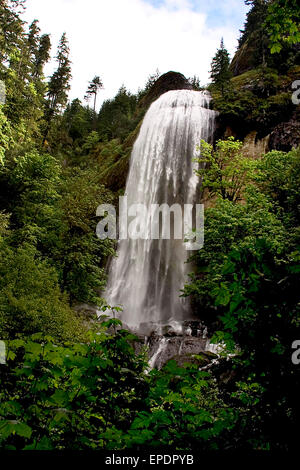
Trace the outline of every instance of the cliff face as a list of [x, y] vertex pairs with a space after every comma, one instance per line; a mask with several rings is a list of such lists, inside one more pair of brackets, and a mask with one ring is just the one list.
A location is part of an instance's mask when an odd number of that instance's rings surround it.
[[275, 150], [288, 151], [292, 148], [300, 145], [300, 121], [299, 123], [300, 111], [294, 113], [294, 114], [288, 122], [284, 122], [277, 125], [272, 131], [270, 135], [269, 146], [269, 150]]
[[[214, 101], [214, 108], [220, 112], [218, 134], [217, 139], [232, 135], [239, 139], [243, 140], [250, 135], [255, 135], [255, 141], [258, 150], [263, 146], [265, 151], [274, 150], [281, 150], [288, 151], [300, 144], [300, 127], [299, 123], [300, 111], [300, 106], [293, 103], [292, 99], [293, 89], [291, 84], [300, 77], [300, 66], [292, 66], [283, 74], [279, 74], [275, 68], [259, 67], [237, 75], [231, 79], [227, 94], [223, 96], [217, 90], [211, 89]], [[269, 143], [265, 147], [265, 142]]]

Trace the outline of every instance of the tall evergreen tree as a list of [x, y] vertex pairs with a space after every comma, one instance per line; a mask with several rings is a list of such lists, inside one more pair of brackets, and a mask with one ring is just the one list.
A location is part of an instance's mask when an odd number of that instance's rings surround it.
[[44, 34], [40, 37], [38, 50], [36, 52], [34, 66], [34, 76], [39, 78], [42, 74], [44, 65], [47, 63], [50, 58], [50, 52], [51, 46], [50, 35], [48, 34]]
[[93, 107], [94, 113], [96, 110], [96, 103], [98, 92], [101, 89], [103, 89], [103, 83], [100, 77], [99, 76], [95, 76], [91, 82], [89, 82], [89, 85], [87, 90], [86, 93], [85, 99], [88, 100], [92, 97], [94, 97], [94, 103]]
[[59, 44], [56, 58], [58, 63], [58, 67], [51, 77], [49, 82], [48, 97], [49, 101], [48, 102], [50, 110], [54, 113], [59, 112], [67, 103], [68, 96], [68, 92], [70, 88], [71, 72], [71, 63], [69, 57], [70, 52], [69, 47], [68, 41], [65, 33], [61, 37]]
[[46, 127], [44, 135], [44, 143], [47, 137], [53, 117], [61, 111], [66, 106], [68, 98], [68, 92], [70, 88], [70, 81], [72, 77], [71, 72], [71, 62], [69, 58], [70, 53], [68, 41], [65, 32], [61, 38], [59, 44], [56, 59], [58, 63], [57, 68], [51, 77], [48, 86], [48, 91], [47, 95], [48, 97], [46, 111]]
[[31, 54], [34, 56], [36, 55], [39, 45], [39, 38], [40, 28], [38, 25], [38, 20], [34, 20], [29, 27], [28, 40], [28, 42]]
[[220, 47], [212, 61], [211, 66], [211, 70], [210, 75], [212, 79], [213, 84], [220, 90], [223, 96], [226, 88], [228, 88], [229, 82], [231, 77], [231, 73], [229, 67], [230, 63], [230, 59], [229, 54], [226, 48], [225, 49], [223, 38], [221, 40]]
[[0, 0], [0, 60], [1, 70], [5, 67], [4, 65], [7, 60], [9, 60], [10, 55], [19, 45], [22, 40], [24, 34], [23, 27], [23, 22], [20, 17], [20, 9], [23, 10], [24, 6], [25, 0]]

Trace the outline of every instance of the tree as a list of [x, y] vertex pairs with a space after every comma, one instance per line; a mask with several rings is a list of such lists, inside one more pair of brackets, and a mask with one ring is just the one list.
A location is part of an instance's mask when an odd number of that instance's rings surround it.
[[289, 44], [296, 44], [300, 42], [300, 30], [299, 26], [300, 20], [300, 9], [297, 0], [274, 0], [268, 3], [268, 15], [266, 19], [266, 25], [270, 38], [270, 43], [271, 53], [281, 52], [284, 43]]
[[[42, 78], [43, 68], [50, 58], [51, 43], [49, 34], [44, 34], [40, 37], [36, 38], [36, 43], [34, 44], [34, 48], [32, 48], [32, 55], [33, 53], [32, 62], [32, 74], [34, 78]], [[29, 35], [29, 43], [31, 39]]]
[[233, 137], [229, 137], [228, 140], [218, 140], [216, 144], [216, 150], [213, 149], [213, 146], [202, 140], [200, 147], [201, 156], [195, 160], [200, 164], [200, 169], [195, 172], [201, 177], [202, 188], [207, 188], [211, 196], [219, 196], [223, 199], [227, 199], [231, 201], [236, 202], [240, 199], [242, 190], [247, 179], [247, 173], [251, 164], [249, 160], [243, 157], [241, 150], [243, 145], [242, 141], [235, 141]]
[[99, 76], [95, 76], [91, 82], [89, 82], [89, 84], [88, 89], [87, 89], [85, 98], [87, 101], [92, 97], [94, 96], [94, 104], [93, 109], [95, 113], [96, 109], [96, 103], [98, 91], [101, 89], [103, 89], [103, 83]]
[[5, 63], [8, 59], [10, 54], [19, 44], [22, 37], [24, 33], [23, 28], [23, 23], [20, 17], [18, 8], [21, 7], [22, 10], [24, 7], [25, 0], [0, 0], [0, 60], [1, 68], [5, 67]]
[[137, 97], [126, 90], [124, 84], [119, 90], [117, 94], [113, 99], [104, 101], [98, 116], [98, 129], [101, 140], [118, 138], [123, 139], [129, 135], [137, 126], [141, 118], [141, 116], [136, 115], [137, 107]]
[[161, 74], [158, 68], [157, 68], [155, 72], [151, 75], [150, 74], [145, 85], [144, 92], [145, 92], [149, 91], [155, 83], [159, 78], [161, 75]]
[[224, 46], [223, 37], [221, 40], [220, 47], [212, 61], [211, 66], [211, 70], [210, 75], [212, 79], [213, 84], [217, 87], [217, 89], [221, 90], [222, 95], [224, 95], [224, 91], [228, 86], [230, 79], [232, 75], [229, 69], [230, 61], [229, 53]]
[[64, 108], [67, 103], [68, 96], [68, 92], [70, 88], [70, 81], [72, 77], [71, 72], [71, 62], [69, 58], [70, 51], [66, 34], [64, 33], [61, 38], [59, 44], [56, 59], [58, 63], [58, 67], [51, 77], [48, 86], [48, 99], [46, 113], [46, 119], [47, 123], [44, 135], [44, 141], [45, 141], [49, 131], [52, 118]]
[[0, 287], [0, 301], [1, 305], [0, 318], [0, 335], [1, 339], [13, 338], [17, 336], [43, 332], [45, 334], [51, 334], [57, 339], [67, 339], [80, 338], [80, 332], [82, 325], [69, 307], [67, 295], [62, 293], [58, 282], [56, 270], [47, 262], [41, 259], [40, 253], [31, 245], [27, 244], [15, 249], [8, 247], [4, 241], [0, 246], [1, 253], [0, 260], [0, 272], [1, 276]]

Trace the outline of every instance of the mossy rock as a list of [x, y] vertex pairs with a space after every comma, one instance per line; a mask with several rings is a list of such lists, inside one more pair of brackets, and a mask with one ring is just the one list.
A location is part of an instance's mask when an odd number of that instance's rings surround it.
[[131, 152], [132, 151], [128, 151], [125, 155], [120, 158], [117, 162], [112, 165], [107, 169], [100, 175], [102, 183], [111, 190], [115, 192], [125, 188], [129, 167]]
[[283, 122], [289, 122], [292, 118], [295, 108], [291, 99], [292, 90], [291, 85], [294, 79], [300, 71], [300, 66], [293, 66], [286, 74], [280, 76], [276, 70], [271, 68], [263, 67], [247, 71], [231, 79], [227, 93], [223, 97], [217, 90], [211, 89], [215, 109], [219, 111], [219, 121], [218, 138], [223, 138], [227, 127], [231, 127], [234, 135], [243, 140], [247, 134], [252, 131], [257, 131], [257, 138], [261, 139], [273, 132], [274, 128]]
[[204, 367], [210, 364], [213, 360], [217, 358], [217, 356], [209, 351], [205, 351], [198, 354], [197, 355], [193, 354], [189, 354], [177, 355], [171, 358], [176, 362], [179, 367], [184, 367], [190, 365], [196, 365], [200, 368]]

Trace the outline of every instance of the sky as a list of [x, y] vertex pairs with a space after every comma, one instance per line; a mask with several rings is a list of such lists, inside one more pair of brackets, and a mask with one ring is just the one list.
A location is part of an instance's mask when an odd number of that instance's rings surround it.
[[[243, 26], [247, 9], [242, 0], [27, 0], [27, 8], [24, 18], [28, 23], [38, 18], [42, 33], [51, 33], [52, 56], [55, 57], [58, 40], [65, 31], [70, 44], [73, 75], [69, 99], [79, 98], [83, 100], [89, 82], [96, 75], [100, 76], [104, 84], [104, 89], [99, 92], [98, 106], [106, 99], [113, 98], [123, 84], [133, 93], [144, 86], [148, 77], [158, 69], [162, 74], [171, 70], [183, 73], [187, 78], [196, 75], [200, 78], [201, 84], [206, 84], [209, 80], [210, 63], [223, 36], [225, 45], [232, 57], [236, 49], [239, 31]], [[56, 63], [52, 60], [46, 68], [46, 75], [50, 75]]]

